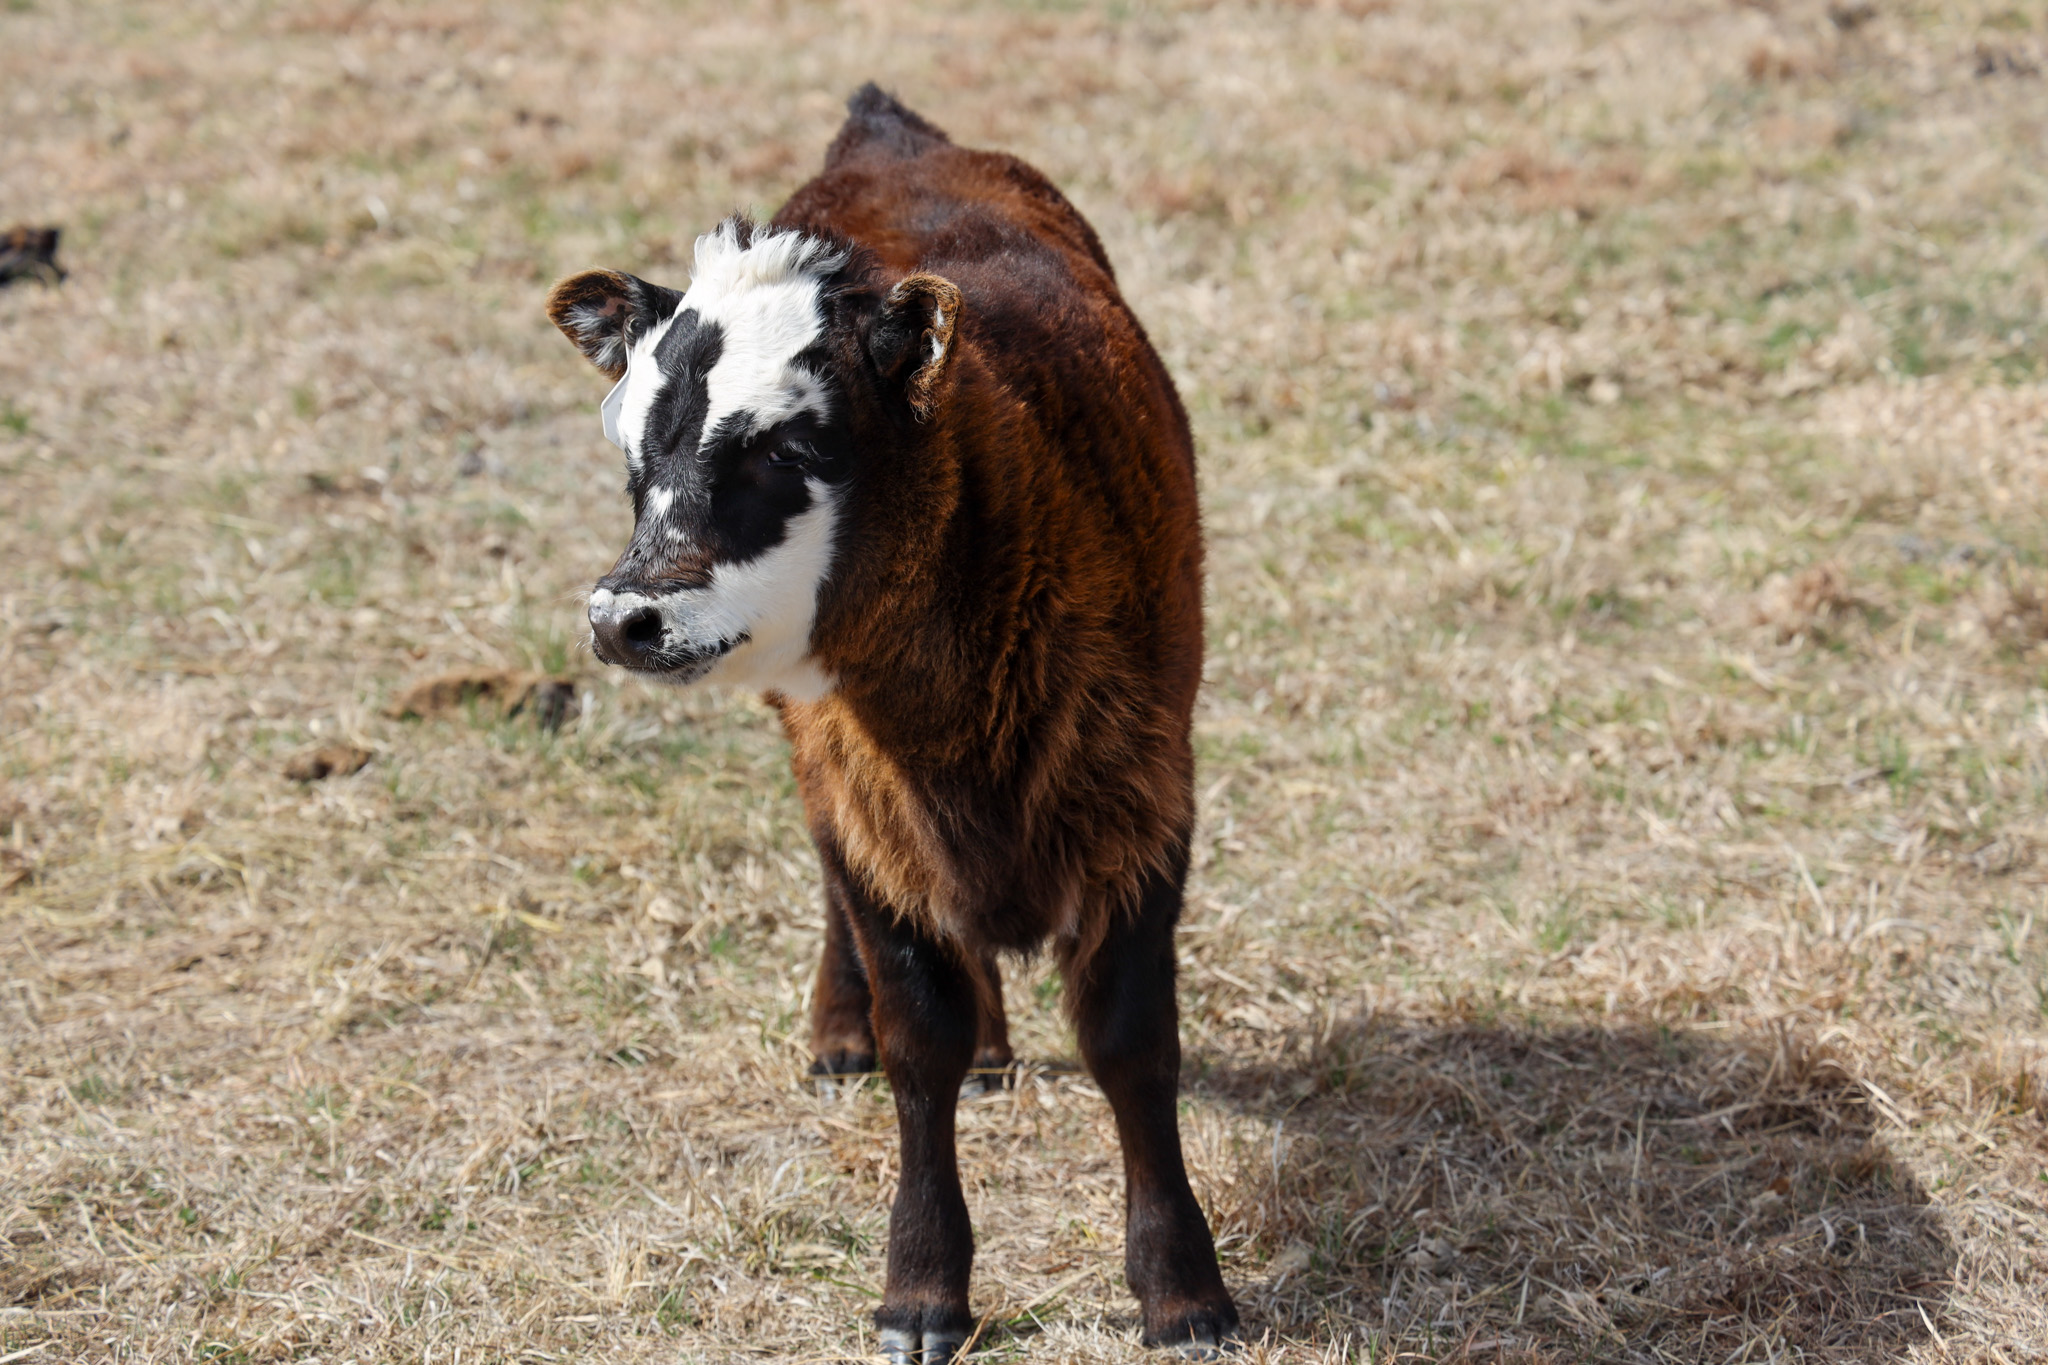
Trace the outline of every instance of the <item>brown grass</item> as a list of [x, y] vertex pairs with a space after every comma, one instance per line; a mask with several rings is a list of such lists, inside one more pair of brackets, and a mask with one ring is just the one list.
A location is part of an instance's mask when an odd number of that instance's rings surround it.
[[[804, 1008], [818, 937], [815, 875], [773, 720], [755, 701], [624, 687], [578, 652], [578, 599], [626, 530], [592, 377], [539, 314], [547, 281], [590, 264], [679, 277], [693, 236], [735, 204], [769, 209], [813, 166], [851, 86], [877, 77], [964, 140], [1017, 150], [1066, 186], [1095, 221], [1186, 392], [1203, 451], [1212, 548], [1211, 676], [1199, 716], [1203, 830], [1184, 953], [1188, 1152], [1260, 1360], [1985, 1361], [2048, 1359], [2048, 275], [2040, 4], [1537, 3], [650, 7], [357, 3], [84, 6], [16, 0], [0, 22], [0, 217], [63, 224], [68, 283], [0, 294], [0, 1361], [830, 1359], [866, 1352], [894, 1162], [887, 1094], [805, 1088]], [[1120, 1174], [1099, 1096], [1070, 1070], [1054, 979], [1037, 963], [1011, 975], [1024, 1081], [964, 1107], [987, 1357], [1107, 1361], [1139, 1355], [1119, 1268]], [[407, 687], [448, 675], [571, 682], [537, 706], [458, 686], [430, 718], [395, 719]], [[296, 781], [320, 751], [371, 757]]]

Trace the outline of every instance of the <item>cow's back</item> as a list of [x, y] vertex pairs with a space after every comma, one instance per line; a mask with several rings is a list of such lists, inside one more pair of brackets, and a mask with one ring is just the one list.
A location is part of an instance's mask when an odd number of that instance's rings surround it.
[[826, 231], [854, 239], [875, 253], [886, 268], [899, 273], [932, 266], [936, 259], [984, 250], [997, 229], [1008, 228], [1097, 270], [1113, 288], [1114, 272], [1094, 231], [1053, 184], [1024, 162], [1005, 154], [959, 148], [941, 131], [870, 83], [851, 97], [848, 118], [827, 152], [823, 173], [799, 190], [773, 219], [777, 226]]

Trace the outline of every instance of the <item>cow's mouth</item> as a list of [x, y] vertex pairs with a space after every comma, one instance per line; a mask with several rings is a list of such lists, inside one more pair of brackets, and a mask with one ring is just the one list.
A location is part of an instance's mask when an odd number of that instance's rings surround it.
[[670, 682], [681, 683], [692, 681], [706, 674], [725, 656], [749, 641], [750, 637], [744, 632], [735, 637], [681, 651], [675, 662], [643, 670]]
[[624, 657], [610, 647], [600, 633], [593, 633], [591, 644], [593, 652], [601, 661], [641, 675], [679, 684], [693, 681], [708, 672], [725, 656], [750, 641], [750, 636], [744, 631], [737, 636], [700, 645], [670, 646], [664, 642], [656, 646], [634, 648]]

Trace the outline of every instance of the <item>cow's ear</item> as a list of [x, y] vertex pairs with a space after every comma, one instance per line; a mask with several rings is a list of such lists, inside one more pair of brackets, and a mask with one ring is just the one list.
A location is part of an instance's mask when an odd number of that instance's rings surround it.
[[962, 300], [958, 287], [941, 276], [920, 273], [906, 277], [887, 294], [868, 331], [868, 354], [885, 384], [901, 392], [917, 420], [926, 421], [938, 407], [941, 383], [950, 364]]
[[624, 374], [629, 347], [674, 306], [675, 292], [620, 272], [593, 269], [557, 282], [547, 298], [547, 315], [595, 366], [615, 381]]

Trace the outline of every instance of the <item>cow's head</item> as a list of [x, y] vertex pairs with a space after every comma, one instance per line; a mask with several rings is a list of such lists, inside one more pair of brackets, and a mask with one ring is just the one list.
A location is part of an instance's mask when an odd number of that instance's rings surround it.
[[930, 416], [947, 372], [961, 296], [951, 282], [917, 274], [883, 290], [863, 253], [842, 243], [732, 220], [697, 241], [690, 288], [680, 292], [613, 271], [590, 271], [564, 280], [549, 294], [548, 316], [615, 385], [602, 407], [605, 434], [624, 451], [635, 525], [631, 541], [588, 601], [593, 650], [604, 661], [681, 684], [709, 677], [814, 700], [833, 682], [812, 652], [819, 597], [833, 576], [848, 488], [881, 443]]

